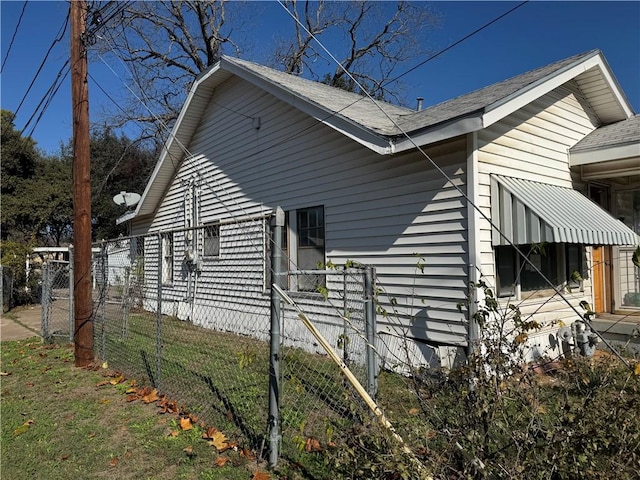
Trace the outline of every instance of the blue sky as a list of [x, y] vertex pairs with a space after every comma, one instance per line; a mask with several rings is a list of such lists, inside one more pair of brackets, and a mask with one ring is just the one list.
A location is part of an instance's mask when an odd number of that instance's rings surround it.
[[[406, 79], [408, 98], [423, 97], [425, 107], [572, 55], [594, 49], [601, 49], [635, 112], [640, 112], [640, 2], [559, 2], [531, 1], [479, 33], [408, 75]], [[1, 75], [1, 108], [16, 111], [47, 51], [62, 25], [68, 9], [67, 2], [29, 1], [8, 57], [5, 58], [25, 2], [1, 0], [1, 50], [4, 66]], [[441, 50], [515, 6], [518, 2], [433, 2], [432, 6], [442, 17], [441, 27], [430, 36], [429, 45], [434, 51]], [[54, 155], [72, 135], [71, 118], [70, 79], [67, 78], [33, 131], [33, 137], [43, 151]], [[15, 123], [18, 130], [24, 127], [69, 55], [68, 29], [66, 38], [53, 48], [43, 69], [20, 108]], [[276, 29], [292, 21], [276, 2], [260, 2], [256, 7], [262, 11], [255, 29], [263, 35], [273, 35]], [[108, 66], [101, 62], [91, 62], [89, 72], [113, 98], [124, 88], [122, 77], [114, 75], [110, 68], [119, 71], [116, 62]], [[90, 82], [90, 115], [94, 118], [110, 100]], [[135, 138], [136, 130], [130, 130], [127, 135]], [[25, 133], [30, 133], [34, 118]], [[425, 59], [416, 58], [416, 64]], [[255, 56], [247, 58], [259, 61]]]

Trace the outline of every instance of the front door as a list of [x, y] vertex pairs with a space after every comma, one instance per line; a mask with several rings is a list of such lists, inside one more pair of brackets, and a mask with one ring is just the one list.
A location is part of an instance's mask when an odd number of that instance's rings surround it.
[[595, 313], [602, 313], [611, 312], [611, 297], [610, 293], [611, 277], [611, 248], [606, 246], [593, 247], [593, 271], [594, 309]]

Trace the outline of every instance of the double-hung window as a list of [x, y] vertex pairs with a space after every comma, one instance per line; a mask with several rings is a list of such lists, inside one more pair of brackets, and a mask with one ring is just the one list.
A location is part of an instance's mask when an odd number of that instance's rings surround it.
[[161, 270], [162, 280], [162, 284], [169, 285], [173, 283], [174, 277], [174, 248], [173, 233], [161, 234], [161, 250], [162, 266]]
[[[318, 269], [318, 265], [323, 265], [325, 261], [325, 241], [324, 210], [323, 206], [300, 209], [296, 210], [297, 265], [298, 269], [303, 271]], [[302, 291], [316, 291], [319, 286], [324, 286], [324, 275], [303, 274], [298, 276], [297, 290]]]
[[[292, 210], [285, 212], [285, 221], [282, 245], [280, 271], [289, 273], [285, 284], [290, 291], [315, 292], [321, 287], [325, 285], [325, 276], [313, 274], [311, 270], [317, 270], [319, 266], [325, 264], [325, 240], [324, 207], [320, 206]], [[269, 282], [271, 277], [268, 271], [271, 262], [272, 238], [268, 236], [266, 261], [267, 271], [265, 277]]]
[[215, 258], [220, 256], [220, 225], [209, 225], [204, 228], [203, 252], [204, 258]]

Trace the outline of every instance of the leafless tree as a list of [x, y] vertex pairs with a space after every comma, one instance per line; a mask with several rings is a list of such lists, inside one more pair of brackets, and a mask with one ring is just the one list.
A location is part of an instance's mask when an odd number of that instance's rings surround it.
[[[282, 40], [276, 51], [275, 62], [283, 67], [285, 71], [298, 75], [306, 74], [330, 85], [354, 91], [360, 91], [358, 84], [368, 93], [377, 98], [403, 103], [402, 84], [389, 82], [398, 72], [412, 60], [423, 57], [428, 51], [427, 36], [439, 22], [439, 17], [425, 2], [374, 2], [368, 1], [346, 2], [305, 1], [287, 0], [284, 4], [295, 22], [295, 31], [292, 35]], [[325, 39], [330, 40], [331, 57], [324, 49], [322, 43]], [[335, 64], [334, 58], [339, 61], [339, 65]]]
[[[407, 2], [337, 2], [289, 0], [283, 3], [293, 19], [283, 17], [280, 41], [259, 37], [252, 16], [267, 8], [282, 8], [277, 4], [256, 3], [244, 4], [222, 0], [161, 0], [150, 2], [104, 2], [95, 4], [89, 14], [90, 27], [87, 38], [93, 42], [93, 55], [115, 55], [126, 68], [128, 79], [120, 97], [115, 99], [119, 109], [108, 116], [109, 126], [117, 128], [132, 120], [145, 127], [141, 136], [164, 141], [172, 123], [176, 120], [189, 88], [197, 76], [218, 61], [222, 54], [238, 56], [265, 63], [265, 58], [256, 58], [248, 54], [254, 42], [274, 42], [270, 52], [272, 65], [295, 75], [301, 75], [349, 90], [359, 91], [357, 84], [344, 72], [343, 67], [373, 96], [402, 103], [401, 88], [398, 83], [384, 83], [402, 67], [426, 52], [426, 36], [438, 18], [426, 4]], [[337, 66], [317, 41], [330, 41], [329, 47], [342, 66]]]
[[90, 25], [89, 32], [96, 53], [102, 55], [116, 55], [124, 65], [129, 78], [123, 80], [125, 84], [120, 97], [116, 99], [118, 110], [112, 109], [106, 120], [113, 127], [121, 127], [133, 120], [144, 130], [141, 136], [163, 141], [166, 137], [169, 129], [177, 117], [190, 86], [198, 75], [217, 62], [223, 53], [239, 55], [242, 49], [233, 40], [234, 29], [242, 28], [243, 19], [228, 18], [226, 1], [160, 0], [162, 1], [110, 2], [90, 11], [89, 18]]

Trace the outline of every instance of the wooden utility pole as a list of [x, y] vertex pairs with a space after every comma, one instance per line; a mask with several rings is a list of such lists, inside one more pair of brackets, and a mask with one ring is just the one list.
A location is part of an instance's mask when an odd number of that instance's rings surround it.
[[73, 227], [74, 235], [74, 327], [75, 365], [81, 367], [89, 364], [94, 360], [93, 343], [93, 324], [91, 286], [91, 203], [90, 158], [87, 56], [84, 34], [86, 29], [87, 5], [85, 0], [71, 0], [70, 5], [71, 35], [71, 70], [73, 133], [73, 193], [74, 215]]

